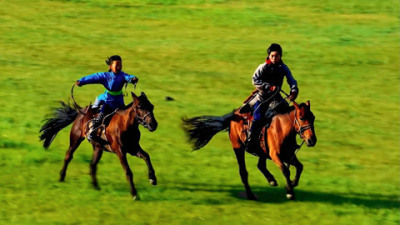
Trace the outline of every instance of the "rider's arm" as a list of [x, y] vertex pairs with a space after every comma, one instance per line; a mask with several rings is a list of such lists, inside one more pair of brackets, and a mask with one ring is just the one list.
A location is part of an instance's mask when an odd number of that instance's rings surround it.
[[139, 79], [135, 76], [134, 75], [124, 74], [125, 80], [127, 82], [131, 82], [129, 83], [135, 84], [137, 83]]
[[298, 85], [297, 87], [297, 82], [294, 78], [289, 68], [284, 64], [283, 64], [285, 72], [286, 79], [288, 84], [289, 84], [290, 88], [290, 95], [289, 99], [291, 100], [295, 100], [296, 99], [299, 92]]
[[259, 91], [263, 91], [269, 88], [270, 86], [270, 84], [264, 81], [263, 81], [262, 77], [265, 70], [265, 64], [261, 64], [256, 70], [253, 75], [252, 79], [252, 83]]
[[96, 73], [89, 75], [86, 76], [79, 79], [78, 81], [80, 85], [80, 86], [88, 84], [94, 84], [98, 83], [99, 84], [103, 84], [103, 82], [105, 74], [101, 72], [100, 73]]
[[291, 90], [296, 89], [298, 89], [297, 85], [297, 81], [294, 78], [289, 68], [284, 64], [282, 65], [285, 72], [286, 79], [288, 84], [289, 84]]

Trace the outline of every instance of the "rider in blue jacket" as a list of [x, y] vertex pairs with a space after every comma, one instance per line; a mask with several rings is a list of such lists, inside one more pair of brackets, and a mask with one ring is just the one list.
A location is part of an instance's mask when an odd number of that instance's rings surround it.
[[90, 128], [91, 130], [88, 136], [88, 140], [93, 140], [99, 142], [103, 140], [96, 135], [96, 127], [100, 126], [105, 115], [113, 111], [118, 108], [125, 106], [123, 98], [123, 93], [122, 89], [125, 83], [131, 83], [135, 84], [138, 82], [138, 78], [132, 75], [127, 74], [122, 71], [122, 61], [121, 57], [117, 55], [113, 55], [106, 60], [107, 65], [109, 65], [109, 71], [96, 73], [80, 78], [76, 83], [77, 86], [82, 86], [88, 84], [102, 84], [106, 88], [105, 92], [97, 97], [94, 106], [97, 107], [102, 104], [101, 110], [97, 117], [93, 119], [92, 125]]

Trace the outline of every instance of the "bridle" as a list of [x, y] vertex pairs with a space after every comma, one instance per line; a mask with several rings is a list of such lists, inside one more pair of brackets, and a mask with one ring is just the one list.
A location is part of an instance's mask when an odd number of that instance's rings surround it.
[[298, 126], [298, 130], [295, 129], [296, 133], [300, 135], [299, 136], [304, 140], [304, 136], [303, 134], [306, 130], [311, 129], [312, 129], [312, 125], [310, 124], [302, 126], [301, 125], [296, 116], [297, 115], [297, 111], [295, 110], [297, 110], [295, 107], [294, 114], [294, 121], [291, 120], [288, 112], [287, 115], [289, 119], [295, 128], [296, 124]]
[[[293, 155], [290, 160], [290, 162], [293, 160], [294, 156], [296, 156], [298, 151], [299, 151], [305, 142], [304, 136], [303, 134], [306, 130], [311, 129], [312, 129], [312, 125], [310, 124], [303, 126], [302, 127], [296, 116], [297, 114], [296, 108], [295, 107], [294, 114], [294, 121], [291, 120], [290, 115], [289, 117], [290, 112], [287, 113], [286, 115], [287, 115], [289, 120], [293, 125], [297, 134], [301, 137], [302, 141], [301, 145], [298, 145]], [[296, 125], [298, 126], [298, 130], [295, 129]], [[290, 163], [288, 164], [288, 168], [290, 167]]]
[[150, 114], [151, 116], [151, 112], [146, 113], [144, 116], [139, 116], [138, 109], [137, 110], [135, 106], [133, 109], [134, 110], [136, 115], [135, 118], [138, 123], [142, 125], [146, 128], [147, 128], [147, 123], [146, 125], [145, 120]]

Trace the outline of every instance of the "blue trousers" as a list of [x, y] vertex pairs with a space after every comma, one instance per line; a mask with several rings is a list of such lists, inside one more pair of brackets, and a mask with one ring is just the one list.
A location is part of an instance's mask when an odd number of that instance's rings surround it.
[[103, 113], [109, 113], [118, 108], [125, 106], [122, 95], [114, 96], [110, 95], [110, 94], [106, 92], [98, 96], [92, 106], [93, 108], [97, 108], [101, 106], [102, 105], [100, 112]]

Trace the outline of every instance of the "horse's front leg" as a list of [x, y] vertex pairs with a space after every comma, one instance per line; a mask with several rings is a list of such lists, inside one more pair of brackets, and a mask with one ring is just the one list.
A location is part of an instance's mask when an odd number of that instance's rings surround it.
[[292, 183], [290, 180], [290, 171], [286, 165], [282, 162], [277, 152], [272, 149], [270, 149], [271, 151], [271, 155], [270, 153], [271, 158], [275, 164], [279, 167], [282, 173], [286, 179], [286, 188], [287, 192], [286, 197], [290, 200], [294, 200], [295, 198], [295, 194], [293, 188]]
[[246, 169], [245, 158], [245, 152], [243, 148], [235, 148], [234, 150], [237, 160], [239, 167], [239, 171], [241, 178], [242, 182], [244, 185], [246, 192], [247, 198], [250, 200], [257, 200], [257, 199], [253, 192], [252, 192], [248, 182], [248, 173]]
[[133, 174], [130, 168], [127, 160], [126, 153], [124, 153], [121, 151], [117, 151], [116, 153], [118, 156], [120, 160], [122, 166], [125, 172], [127, 180], [130, 185], [130, 191], [133, 198], [134, 201], [137, 197], [137, 191], [134, 184], [133, 179]]
[[155, 171], [152, 165], [149, 154], [143, 150], [139, 145], [138, 148], [139, 149], [136, 155], [137, 155], [137, 157], [141, 158], [145, 161], [148, 168], [148, 175], [150, 183], [150, 184], [155, 185], [157, 185], [157, 179], [155, 173]]
[[290, 163], [291, 165], [295, 166], [296, 170], [296, 174], [294, 179], [292, 182], [291, 180], [292, 186], [293, 187], [299, 186], [298, 185], [301, 174], [303, 170], [303, 165], [298, 159], [296, 156], [297, 155], [294, 155]]
[[92, 160], [90, 164], [90, 174], [92, 178], [92, 183], [95, 189], [100, 190], [100, 188], [98, 184], [96, 175], [97, 169], [97, 165], [101, 158], [103, 153], [103, 150], [100, 149], [102, 148], [96, 145], [98, 144], [92, 146], [94, 151]]
[[268, 170], [266, 166], [266, 163], [267, 157], [263, 155], [261, 157], [260, 155], [257, 166], [258, 168], [265, 177], [267, 180], [270, 186], [276, 186], [278, 185], [277, 182], [274, 177]]

